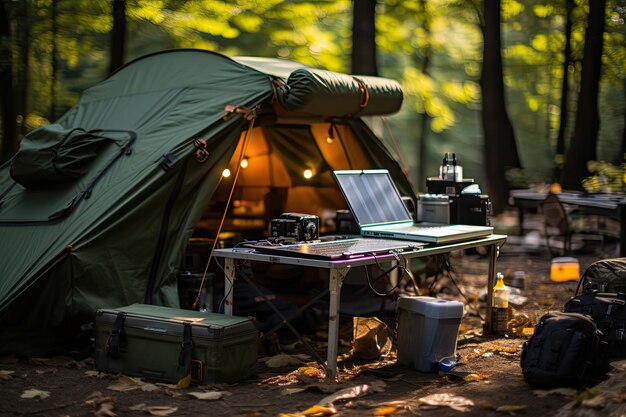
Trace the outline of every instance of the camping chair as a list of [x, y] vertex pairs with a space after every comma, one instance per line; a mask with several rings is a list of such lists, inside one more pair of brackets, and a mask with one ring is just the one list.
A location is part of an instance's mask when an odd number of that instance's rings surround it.
[[553, 193], [549, 193], [542, 204], [542, 210], [544, 218], [544, 232], [546, 239], [546, 245], [551, 255], [554, 256], [552, 243], [562, 238], [563, 243], [561, 252], [563, 256], [572, 253], [572, 237], [579, 234], [583, 240], [593, 240], [600, 241], [603, 246], [603, 236], [596, 234], [587, 234], [583, 232], [575, 230], [572, 224], [572, 220], [571, 216], [578, 208], [574, 205], [564, 205], [560, 200], [557, 195]]

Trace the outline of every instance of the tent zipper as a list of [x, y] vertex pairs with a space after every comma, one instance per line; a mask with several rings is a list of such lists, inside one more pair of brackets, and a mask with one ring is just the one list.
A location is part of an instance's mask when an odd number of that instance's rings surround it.
[[185, 161], [177, 177], [176, 182], [171, 192], [166, 205], [163, 215], [158, 238], [154, 255], [149, 274], [144, 301], [145, 304], [152, 304], [153, 300], [153, 293], [160, 261], [163, 254], [166, 239], [168, 235], [170, 218], [176, 201], [182, 189], [187, 169], [189, 158], [185, 158]]

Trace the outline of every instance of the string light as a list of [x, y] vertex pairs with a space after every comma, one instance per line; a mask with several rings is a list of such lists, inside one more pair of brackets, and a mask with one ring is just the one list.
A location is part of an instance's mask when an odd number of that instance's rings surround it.
[[222, 175], [225, 179], [226, 178], [230, 177], [231, 173], [231, 171], [227, 168], [223, 170]]
[[303, 175], [305, 179], [309, 179], [313, 177], [313, 171], [310, 169], [306, 169], [305, 171], [304, 169]]
[[331, 124], [328, 131], [328, 135], [326, 139], [326, 141], [328, 144], [332, 144], [334, 141], [334, 137], [333, 128], [334, 126], [331, 122]]
[[245, 157], [241, 160], [240, 166], [244, 169], [248, 167], [249, 166], [249, 162], [247, 157]]

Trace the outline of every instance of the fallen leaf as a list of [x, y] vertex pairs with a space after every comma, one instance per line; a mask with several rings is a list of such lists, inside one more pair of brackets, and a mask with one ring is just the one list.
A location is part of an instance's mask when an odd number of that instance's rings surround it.
[[88, 370], [89, 371], [85, 371], [84, 374], [89, 377], [95, 377], [100, 378], [102, 374], [103, 376], [104, 374], [98, 371]]
[[116, 383], [107, 387], [107, 389], [114, 391], [123, 392], [139, 389], [147, 383], [142, 381], [138, 378], [134, 378], [124, 375], [120, 375]]
[[446, 393], [441, 393], [437, 394], [434, 394], [418, 399], [418, 403], [429, 406], [436, 407], [446, 406], [458, 411], [464, 412], [468, 412], [470, 407], [474, 406], [474, 402], [471, 400], [461, 396], [458, 396]]
[[140, 389], [145, 392], [151, 392], [156, 391], [160, 389], [160, 387], [154, 384], [149, 383], [145, 383], [140, 385]]
[[174, 413], [178, 411], [178, 407], [160, 406], [149, 406], [144, 409], [144, 411], [154, 416], [167, 416]]
[[507, 413], [512, 413], [526, 409], [526, 405], [502, 405], [504, 406], [500, 406], [495, 409], [496, 412]]
[[143, 411], [151, 415], [156, 416], [167, 416], [174, 413], [178, 411], [178, 407], [160, 406], [148, 406], [144, 403], [129, 407], [130, 410], [137, 411]]
[[37, 398], [44, 399], [50, 396], [50, 392], [36, 389], [32, 388], [34, 389], [30, 389], [26, 390], [22, 393], [21, 398], [30, 399]]
[[337, 413], [336, 409], [335, 408], [331, 406], [327, 407], [318, 405], [313, 405], [313, 406], [309, 408], [302, 412], [303, 415], [308, 416], [315, 416], [332, 415]]
[[392, 406], [389, 406], [385, 407], [381, 407], [377, 408], [374, 412], [374, 416], [386, 416], [394, 413], [398, 410], [396, 407]]
[[187, 395], [201, 400], [216, 400], [220, 399], [225, 395], [231, 395], [231, 393], [222, 391], [206, 391], [204, 392], [191, 392], [187, 393]]
[[189, 374], [179, 380], [176, 385], [176, 388], [180, 389], [184, 389], [189, 387], [191, 383], [191, 374]]
[[545, 390], [533, 390], [532, 393], [541, 398], [543, 398], [552, 395], [562, 395], [568, 397], [573, 397], [577, 396], [578, 392], [576, 389], [570, 388], [555, 388], [557, 389]]
[[314, 367], [300, 367], [297, 371], [304, 376], [311, 378], [323, 379], [326, 378], [326, 373], [324, 370]]
[[265, 360], [265, 365], [270, 368], [276, 368], [285, 366], [301, 364], [303, 362], [311, 359], [311, 357], [307, 355], [303, 354], [290, 355], [282, 353], [271, 357]]
[[298, 387], [294, 388], [288, 388], [284, 389], [281, 391], [281, 395], [290, 395], [295, 394], [306, 391], [307, 389], [307, 387]]
[[324, 405], [331, 404], [337, 401], [352, 399], [356, 398], [376, 392], [380, 392], [386, 384], [382, 381], [374, 381], [371, 385], [365, 384], [345, 388], [340, 390], [329, 396], [325, 397], [317, 403], [320, 405]]
[[97, 391], [89, 395], [89, 396], [85, 402], [85, 404], [89, 405], [93, 405], [96, 406], [103, 403], [111, 402], [115, 402], [115, 398], [108, 396], [104, 396], [101, 392]]
[[584, 407], [597, 409], [601, 409], [603, 408], [607, 405], [608, 401], [608, 400], [603, 394], [599, 394], [590, 399], [584, 400], [580, 403]]
[[471, 382], [478, 381], [490, 378], [490, 375], [486, 374], [482, 374], [472, 373], [468, 375], [464, 377], [463, 376], [463, 380], [467, 382]]
[[46, 369], [39, 369], [35, 371], [36, 373], [40, 375], [47, 374], [55, 374], [59, 371], [58, 370], [57, 368], [50, 368]]
[[13, 373], [14, 375], [15, 371], [9, 370], [0, 370], [0, 379], [5, 380], [9, 380], [13, 378]]
[[113, 411], [116, 405], [112, 402], [105, 402], [107, 403], [103, 403], [98, 406], [99, 408], [94, 412], [94, 416], [97, 417], [115, 417], [118, 415]]

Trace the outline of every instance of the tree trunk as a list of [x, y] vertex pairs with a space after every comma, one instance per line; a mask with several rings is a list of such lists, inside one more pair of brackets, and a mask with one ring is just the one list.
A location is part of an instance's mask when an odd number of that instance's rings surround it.
[[[428, 164], [428, 149], [427, 145], [429, 129], [431, 118], [425, 110], [420, 116], [420, 126], [419, 149], [418, 153], [419, 157], [418, 174], [418, 192], [426, 189], [426, 181], [427, 175], [426, 171]], [[432, 49], [430, 43], [430, 33], [429, 17], [426, 10], [426, 0], [420, 0], [419, 3], [420, 8], [419, 11], [420, 15], [418, 19], [421, 23], [425, 33], [429, 39], [429, 43], [423, 50], [423, 56], [421, 70], [424, 75], [429, 75], [430, 61], [432, 53]]]
[[2, 118], [2, 139], [0, 151], [0, 164], [10, 159], [15, 152], [16, 148], [15, 138], [16, 134], [16, 116], [14, 103], [12, 67], [11, 34], [9, 20], [10, 4], [7, 0], [0, 2], [0, 102]]
[[605, 12], [606, 0], [594, 0], [589, 2], [589, 12], [585, 37], [584, 53], [582, 61], [581, 80], [581, 86], [578, 98], [574, 133], [567, 154], [565, 164], [561, 178], [563, 188], [575, 190], [582, 190], [582, 180], [589, 175], [587, 168], [587, 161], [596, 160], [596, 149], [598, 132], [600, 123], [598, 107], [598, 97], [601, 74], [601, 64], [603, 44], [603, 36], [605, 25]]
[[125, 0], [113, 0], [113, 9], [112, 13], [113, 19], [113, 24], [111, 34], [111, 41], [110, 64], [109, 73], [112, 73], [124, 64], [126, 36], [126, 4]]
[[31, 7], [31, 3], [27, 1], [22, 1], [19, 10], [19, 15], [16, 20], [17, 29], [16, 32], [16, 38], [14, 41], [14, 49], [17, 50], [17, 57], [19, 57], [19, 64], [16, 63], [16, 72], [14, 78], [14, 89], [16, 93], [14, 102], [17, 116], [17, 131], [16, 133], [18, 142], [27, 132], [26, 121], [28, 113], [28, 84], [29, 80], [28, 75], [29, 71], [30, 49], [30, 41], [32, 30]]
[[521, 168], [513, 129], [507, 113], [503, 77], [503, 68], [501, 50], [500, 18], [501, 8], [500, 0], [484, 0], [484, 24], [483, 28], [484, 43], [483, 62], [480, 82], [482, 91], [482, 121], [484, 133], [484, 159], [486, 174], [487, 189], [493, 208], [494, 214], [502, 212], [508, 201], [509, 186], [506, 176], [507, 170], [513, 168]]
[[561, 174], [565, 152], [565, 134], [568, 118], [569, 82], [569, 68], [572, 63], [571, 50], [571, 36], [573, 23], [572, 20], [572, 14], [574, 7], [574, 0], [566, 0], [565, 46], [563, 68], [563, 75], [561, 91], [559, 128], [555, 152], [555, 167], [553, 177], [553, 181], [559, 181]]
[[371, 75], [378, 76], [375, 36], [376, 32], [375, 25], [375, 16], [376, 0], [353, 0], [353, 12], [352, 59], [352, 74]]
[[51, 36], [52, 36], [51, 68], [50, 94], [51, 98], [50, 107], [49, 120], [53, 122], [56, 118], [56, 89], [58, 82], [57, 44], [58, 28], [58, 20], [57, 16], [58, 10], [58, 0], [52, 0], [51, 10], [52, 30]]

